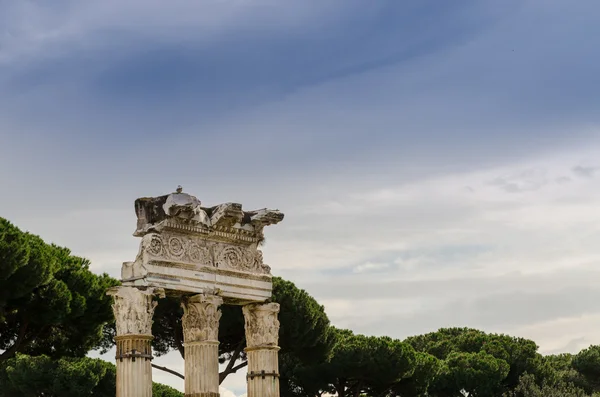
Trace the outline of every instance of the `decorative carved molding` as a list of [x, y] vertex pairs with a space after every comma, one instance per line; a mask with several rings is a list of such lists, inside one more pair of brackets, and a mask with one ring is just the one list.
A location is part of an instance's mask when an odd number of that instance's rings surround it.
[[135, 262], [146, 263], [151, 260], [158, 261], [182, 263], [200, 266], [212, 266], [220, 269], [241, 271], [259, 274], [270, 274], [270, 267], [264, 264], [262, 252], [254, 245], [248, 246], [242, 246], [224, 243], [208, 242], [197, 237], [166, 233], [160, 234], [152, 233], [144, 236], [142, 240], [141, 251]]
[[153, 321], [152, 319], [157, 302], [154, 299], [155, 296], [162, 298], [165, 296], [164, 291], [159, 288], [149, 288], [144, 290], [133, 287], [128, 287], [120, 286], [109, 289], [107, 294], [112, 296], [114, 301], [112, 306], [114, 315], [116, 320], [116, 326], [117, 336], [130, 335], [152, 335], [151, 329]]
[[261, 274], [270, 274], [270, 267], [264, 265], [263, 260], [262, 252], [254, 247], [243, 247], [232, 245], [218, 244], [214, 246], [215, 254], [215, 263], [218, 268], [225, 269], [229, 269]]
[[161, 235], [155, 233], [144, 235], [142, 242], [142, 250], [151, 257], [159, 260], [193, 264], [213, 266], [212, 258], [209, 249], [206, 245], [205, 241], [192, 237], [165, 233]]
[[245, 320], [245, 328], [247, 345], [249, 348], [260, 347], [275, 347], [278, 343], [278, 337], [280, 324], [277, 317], [280, 307], [278, 303], [269, 303], [265, 304], [250, 304], [242, 307]]
[[218, 341], [219, 323], [221, 315], [219, 307], [223, 302], [222, 298], [214, 295], [206, 295], [200, 294], [184, 298], [181, 304], [184, 310], [184, 314], [182, 320], [184, 339], [184, 343], [207, 341]]

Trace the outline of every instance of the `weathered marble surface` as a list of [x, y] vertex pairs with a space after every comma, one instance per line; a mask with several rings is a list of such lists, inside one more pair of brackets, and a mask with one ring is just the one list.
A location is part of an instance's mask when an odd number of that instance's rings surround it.
[[151, 343], [153, 338], [151, 332], [154, 310], [157, 304], [155, 298], [165, 297], [163, 289], [153, 288], [142, 289], [126, 286], [119, 286], [108, 289], [107, 294], [112, 296], [114, 301], [113, 310], [116, 322], [116, 397], [152, 397], [152, 373], [151, 362], [152, 358]]
[[208, 295], [200, 294], [183, 298], [181, 305], [184, 311], [182, 321], [184, 341], [187, 344], [195, 342], [203, 342], [207, 341], [214, 342], [218, 342], [219, 324], [221, 313], [218, 307], [224, 302], [220, 297], [213, 295]]
[[278, 316], [280, 305], [276, 303], [269, 303], [265, 304], [249, 304], [242, 307], [245, 321], [245, 331], [247, 344], [248, 348], [269, 347], [273, 347], [278, 345], [278, 337], [280, 324], [278, 320]]
[[201, 294], [182, 298], [182, 305], [184, 312], [182, 320], [185, 351], [185, 378], [184, 387], [186, 396], [219, 396], [219, 359], [218, 344], [219, 322], [221, 315], [219, 308], [223, 301], [219, 296]]
[[164, 291], [159, 288], [153, 288], [141, 289], [125, 286], [111, 287], [106, 293], [114, 298], [112, 307], [116, 322], [116, 332], [117, 336], [133, 335], [152, 335], [151, 331], [154, 311], [157, 303], [154, 299], [156, 297], [160, 298], [165, 296]]
[[134, 236], [141, 236], [152, 231], [159, 231], [170, 226], [175, 228], [189, 226], [191, 231], [202, 231], [224, 230], [234, 233], [241, 233], [260, 238], [264, 227], [272, 224], [276, 224], [283, 220], [284, 214], [277, 210], [262, 209], [253, 211], [243, 211], [240, 203], [225, 203], [211, 207], [202, 207], [200, 201], [194, 196], [181, 192], [176, 192], [171, 194], [157, 197], [140, 198], [135, 201], [135, 209], [138, 220]]
[[226, 303], [243, 304], [251, 302], [263, 302], [270, 298], [272, 288], [270, 267], [264, 263], [260, 245], [264, 239], [264, 227], [278, 223], [285, 217], [280, 211], [266, 209], [245, 212], [239, 203], [225, 203], [211, 207], [202, 207], [200, 200], [178, 189], [175, 193], [163, 196], [137, 199], [134, 204], [138, 221], [134, 236], [143, 238], [135, 261], [123, 263], [122, 278], [124, 285], [161, 287], [172, 293], [216, 293], [225, 299]]
[[278, 320], [280, 305], [276, 303], [268, 303], [264, 304], [250, 304], [242, 307], [245, 320], [245, 331], [247, 344], [246, 353], [248, 358], [247, 397], [279, 397], [279, 391], [278, 339], [280, 324]]

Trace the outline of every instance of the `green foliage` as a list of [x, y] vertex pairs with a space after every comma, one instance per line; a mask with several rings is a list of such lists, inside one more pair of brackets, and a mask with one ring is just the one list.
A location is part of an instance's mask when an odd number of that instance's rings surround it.
[[429, 353], [441, 360], [445, 360], [457, 353], [484, 353], [507, 364], [509, 371], [501, 381], [501, 387], [505, 390], [513, 389], [518, 384], [520, 376], [526, 372], [535, 372], [541, 358], [537, 351], [537, 345], [531, 340], [496, 334], [487, 334], [479, 330], [467, 328], [445, 328], [438, 331], [418, 336], [411, 337], [406, 340], [418, 351]]
[[15, 358], [5, 361], [0, 368], [1, 397], [25, 397], [54, 396], [67, 397], [92, 396], [110, 397], [115, 395], [115, 387], [114, 380], [110, 382], [103, 379], [107, 376], [114, 376], [115, 372], [111, 368], [112, 364], [98, 359], [85, 358], [65, 358], [54, 360], [47, 356], [41, 356], [33, 357], [19, 354]]
[[414, 369], [412, 375], [401, 379], [392, 386], [389, 393], [390, 397], [419, 396], [424, 395], [429, 391], [432, 384], [439, 376], [443, 368], [443, 362], [430, 354], [416, 351]]
[[167, 296], [165, 299], [160, 299], [155, 309], [153, 318], [152, 333], [154, 337], [152, 344], [153, 349], [155, 354], [159, 356], [167, 353], [172, 350], [179, 350], [182, 357], [184, 357], [183, 342], [183, 332], [181, 320], [183, 313], [179, 298]]
[[284, 355], [280, 356], [281, 373], [286, 375], [285, 379], [282, 375], [281, 397], [319, 396], [325, 392], [342, 396], [415, 396], [424, 394], [441, 368], [441, 361], [426, 353], [416, 352], [409, 344], [386, 337], [370, 337], [354, 334], [348, 330], [340, 330], [332, 327], [332, 334], [336, 340], [329, 359], [310, 365], [303, 365], [291, 357]]
[[408, 345], [388, 337], [368, 337], [361, 335], [354, 335], [341, 339], [334, 347], [331, 361], [331, 365], [340, 377], [345, 377], [364, 381], [374, 388], [387, 386], [412, 373], [415, 360], [414, 350]]
[[600, 346], [594, 345], [580, 352], [572, 358], [572, 367], [584, 378], [585, 384], [581, 386], [589, 391], [600, 392]]
[[303, 364], [297, 357], [292, 354], [280, 353], [279, 358], [279, 363], [281, 376], [280, 379], [280, 393], [281, 397], [308, 397], [319, 396], [323, 392], [334, 392], [330, 384], [330, 372], [329, 365], [325, 360], [317, 363]]
[[534, 375], [526, 374], [520, 378], [520, 382], [515, 389], [504, 394], [504, 397], [596, 397], [599, 395], [589, 395], [582, 389], [577, 387], [571, 383], [560, 381], [553, 385], [545, 384], [539, 385]]
[[[116, 369], [114, 364], [98, 359], [93, 359], [88, 357], [78, 358], [63, 358], [56, 360], [46, 356], [30, 356], [19, 354], [13, 358], [5, 361], [0, 366], [0, 397], [84, 397], [88, 396], [99, 397], [115, 397], [116, 389]], [[165, 385], [153, 383], [153, 397], [183, 397], [183, 393]]]
[[46, 244], [37, 236], [23, 232], [4, 219], [0, 218], [0, 279], [2, 283], [0, 290], [0, 349], [5, 350], [0, 356], [0, 361], [7, 359], [20, 352], [37, 355], [46, 354], [53, 357], [72, 356], [83, 356], [91, 349], [109, 346], [112, 342], [104, 331], [104, 325], [113, 321], [110, 297], [106, 296], [106, 290], [111, 286], [117, 285], [117, 281], [104, 274], [96, 275], [89, 270], [89, 261], [72, 255], [68, 249]]
[[0, 321], [6, 321], [6, 316], [10, 314], [12, 302], [27, 301], [32, 291], [49, 283], [53, 272], [57, 266], [55, 258], [52, 258], [46, 245], [36, 236], [30, 235], [22, 232], [5, 219], [0, 218], [0, 281], [2, 281], [2, 288], [0, 288]]
[[280, 311], [278, 316], [280, 324], [279, 341], [282, 352], [295, 355], [302, 363], [313, 363], [326, 359], [333, 345], [334, 339], [329, 320], [322, 305], [321, 305], [305, 291], [296, 287], [292, 282], [284, 280], [278, 277], [273, 277], [273, 292], [272, 301], [280, 304]]
[[185, 395], [184, 394], [173, 388], [162, 384], [157, 383], [153, 383], [152, 392], [152, 397], [182, 397]]
[[388, 337], [369, 337], [362, 335], [355, 335], [345, 330], [335, 330], [336, 341], [331, 353], [331, 357], [323, 371], [328, 380], [329, 388], [335, 390], [340, 397], [365, 393], [377, 394], [386, 393], [395, 385], [403, 379], [412, 375], [414, 371], [416, 358], [414, 349], [410, 345]]
[[463, 390], [469, 393], [470, 396], [481, 397], [492, 396], [501, 394], [502, 388], [502, 382], [506, 377], [510, 370], [510, 366], [506, 361], [497, 358], [483, 351], [477, 353], [465, 352], [454, 352], [449, 354], [439, 375], [434, 382], [433, 389], [438, 396], [456, 396]]
[[565, 353], [564, 354], [544, 356], [539, 360], [535, 369], [531, 374], [535, 379], [538, 385], [543, 385], [546, 387], [563, 388], [562, 384], [570, 384], [577, 388], [585, 391], [590, 394], [593, 390], [588, 380], [579, 372], [573, 367], [573, 355]]

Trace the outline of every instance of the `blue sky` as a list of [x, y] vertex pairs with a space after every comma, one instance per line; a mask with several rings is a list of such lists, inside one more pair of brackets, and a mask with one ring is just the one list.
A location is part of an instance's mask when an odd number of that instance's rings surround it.
[[[243, 202], [245, 208], [277, 207], [287, 214], [284, 222], [268, 231], [265, 259], [277, 274], [290, 279], [322, 301], [335, 325], [370, 334], [384, 333], [399, 338], [445, 326], [471, 326], [533, 338], [545, 352], [573, 351], [599, 341], [600, 312], [594, 304], [600, 296], [597, 286], [600, 231], [599, 188], [600, 60], [598, 49], [600, 3], [594, 0], [457, 0], [453, 1], [265, 0], [142, 0], [68, 1], [0, 0], [0, 214], [22, 227], [90, 258], [96, 270], [118, 275], [121, 262], [134, 258], [138, 242], [131, 236], [135, 223], [132, 203], [136, 197], [169, 193], [179, 184], [208, 205], [229, 201]], [[225, 386], [238, 395], [243, 394], [243, 374], [228, 380]], [[183, 368], [179, 357], [170, 355], [161, 362]], [[178, 380], [159, 373], [157, 379], [180, 387]]]

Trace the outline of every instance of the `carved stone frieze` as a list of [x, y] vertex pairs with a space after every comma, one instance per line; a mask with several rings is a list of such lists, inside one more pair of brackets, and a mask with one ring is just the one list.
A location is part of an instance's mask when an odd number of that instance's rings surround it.
[[153, 233], [144, 236], [142, 240], [142, 250], [149, 256], [148, 260], [154, 259], [199, 265], [204, 265], [213, 266], [213, 260], [209, 249], [205, 241], [195, 237], [164, 233], [161, 235]]
[[236, 270], [262, 274], [270, 274], [270, 267], [269, 267], [263, 263], [263, 259], [262, 252], [254, 247], [244, 247], [232, 245], [221, 244], [217, 244], [214, 246], [215, 256], [215, 263], [218, 268]]
[[[270, 276], [270, 267], [263, 263], [263, 256], [261, 251], [256, 248], [256, 244], [245, 246], [204, 240], [196, 236], [188, 236], [172, 233], [150, 233], [143, 237], [139, 252], [134, 262], [124, 262], [120, 273], [123, 281], [131, 282], [149, 277], [148, 265], [153, 264], [166, 268], [199, 269], [204, 266], [213, 267], [215, 272], [223, 271], [228, 272], [243, 272], [258, 275]], [[182, 277], [182, 275], [164, 274], [163, 278]], [[246, 277], [244, 274], [239, 277]]]
[[269, 303], [265, 304], [250, 304], [242, 307], [245, 320], [245, 328], [247, 344], [248, 348], [261, 347], [275, 347], [278, 343], [278, 337], [280, 324], [277, 318], [277, 314], [279, 313], [280, 305], [276, 303]]
[[112, 306], [114, 315], [116, 320], [116, 326], [117, 336], [130, 335], [151, 335], [152, 319], [157, 302], [153, 299], [156, 296], [161, 298], [165, 296], [164, 291], [159, 288], [148, 288], [144, 290], [133, 287], [120, 286], [109, 289], [107, 294], [112, 296], [114, 301]]
[[219, 323], [221, 315], [219, 307], [223, 302], [222, 298], [214, 295], [206, 295], [200, 294], [184, 298], [181, 304], [184, 310], [184, 314], [182, 320], [184, 339], [184, 343], [207, 341], [218, 341]]

